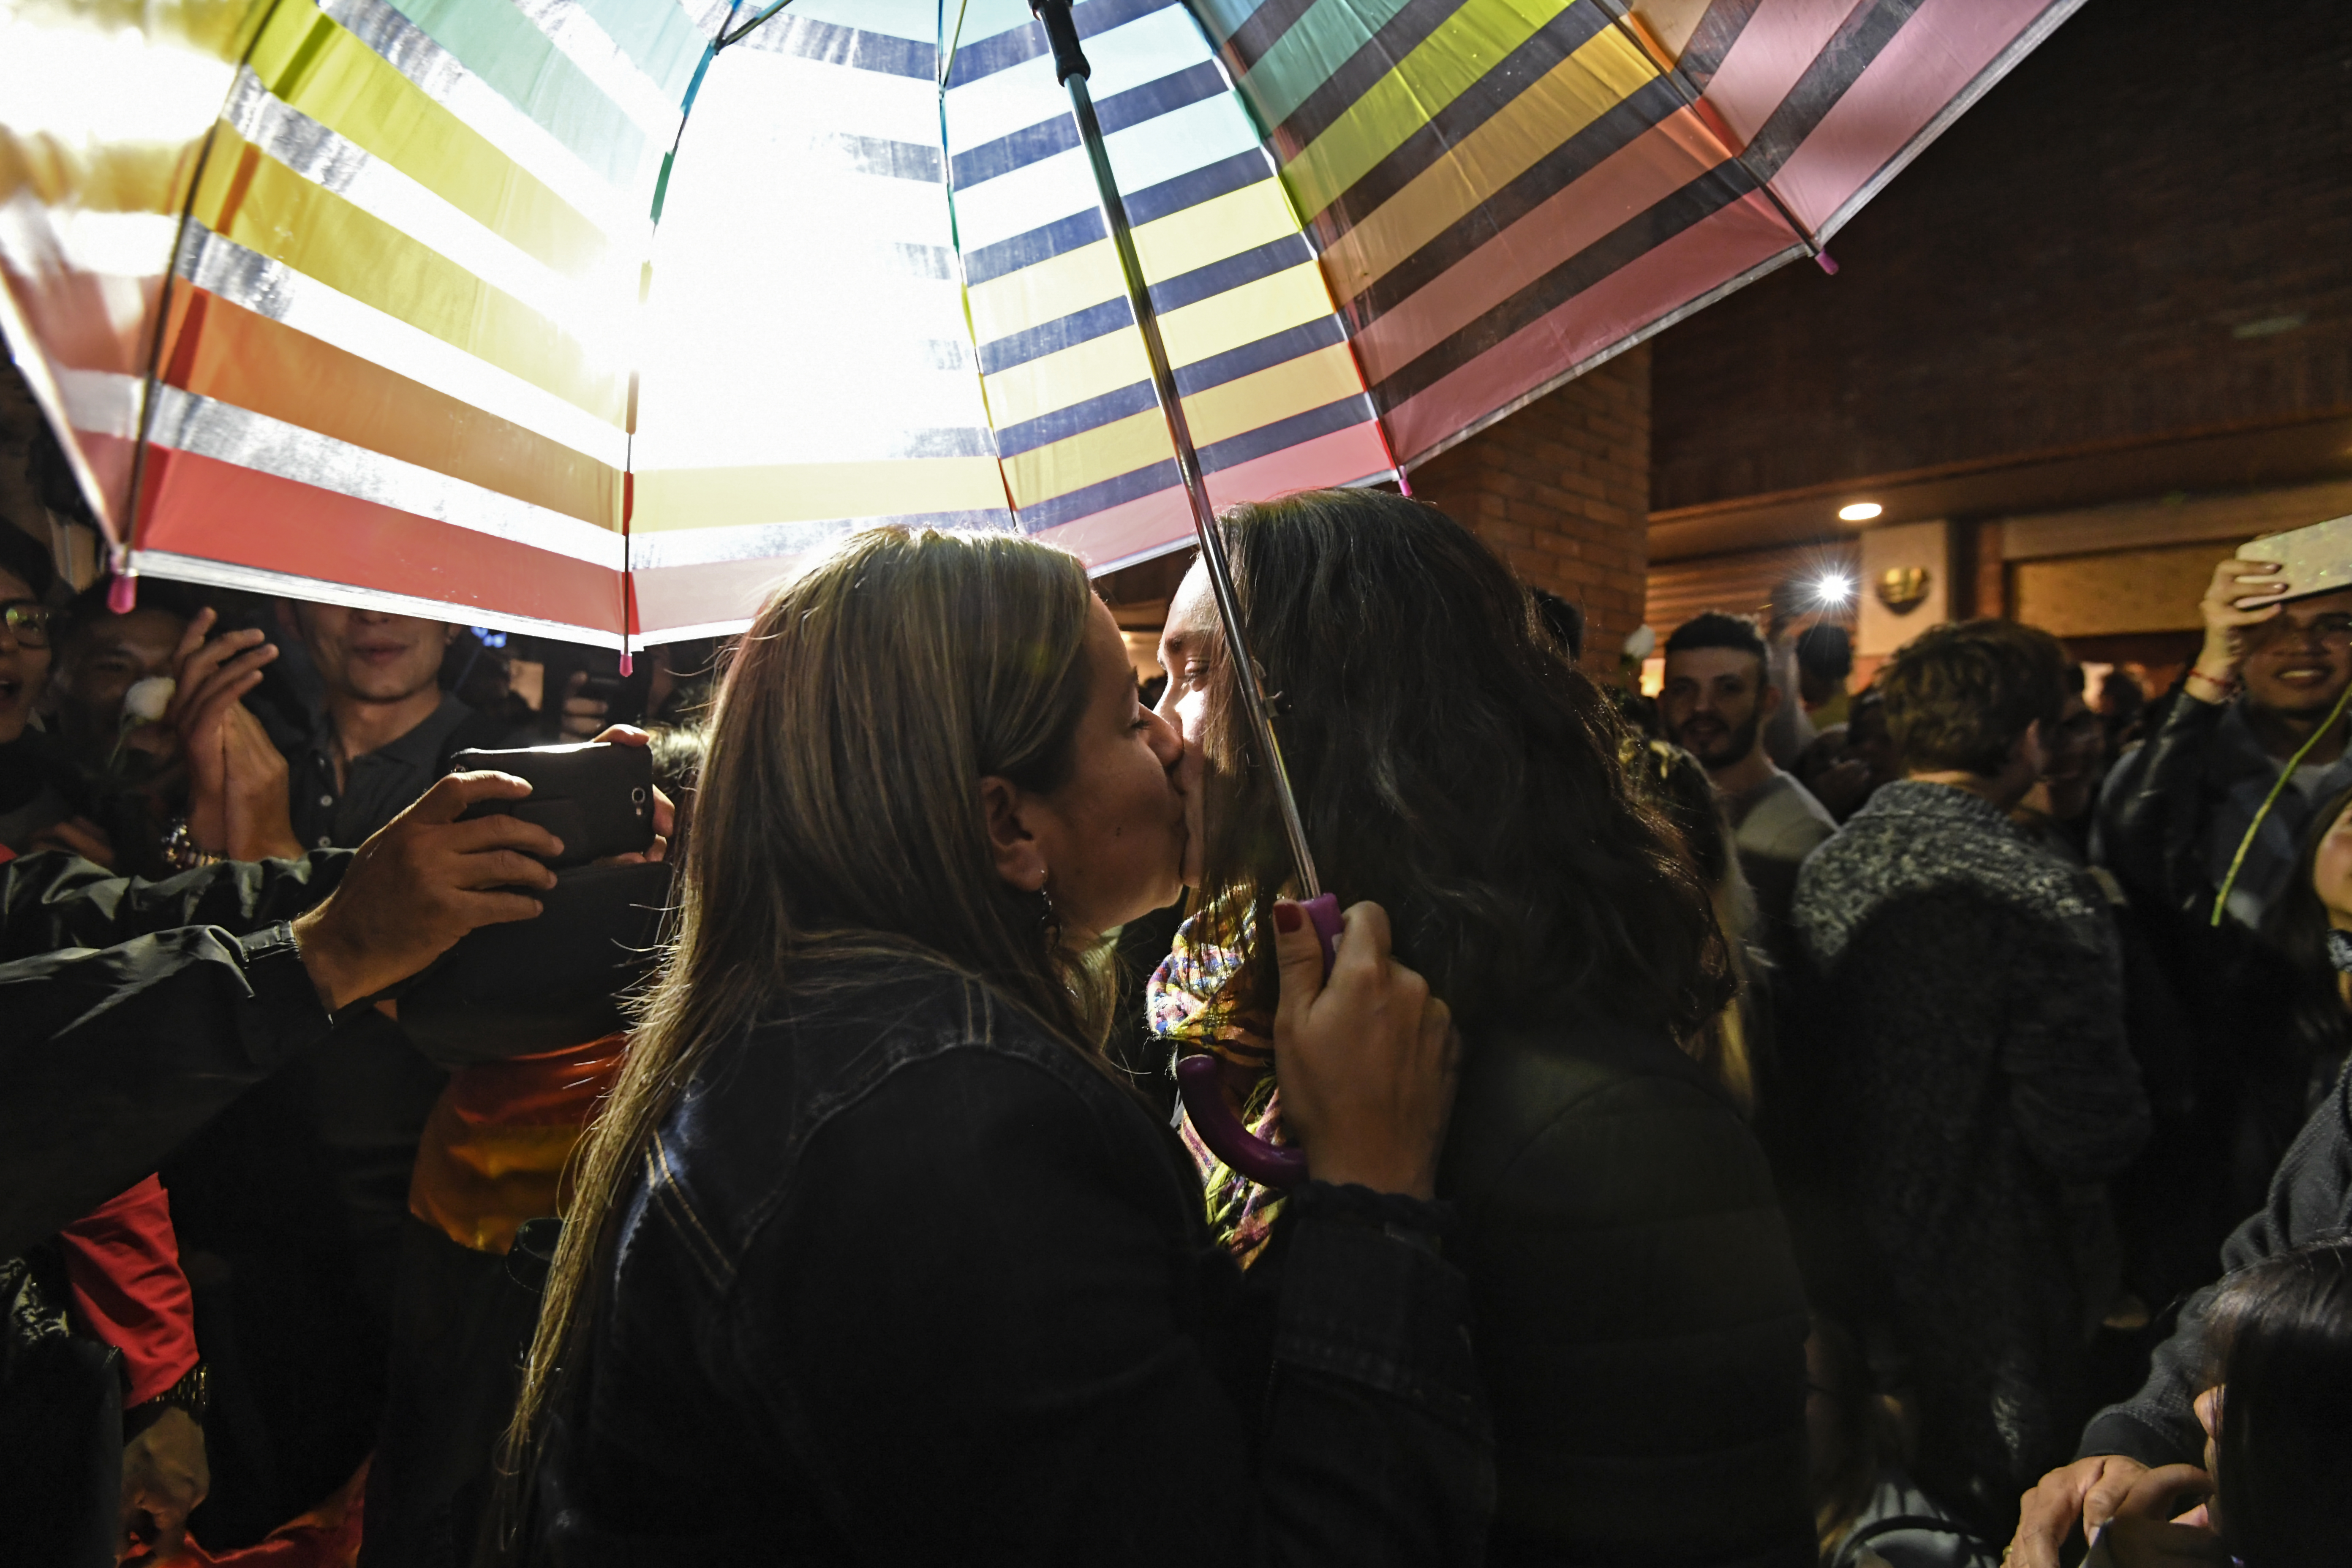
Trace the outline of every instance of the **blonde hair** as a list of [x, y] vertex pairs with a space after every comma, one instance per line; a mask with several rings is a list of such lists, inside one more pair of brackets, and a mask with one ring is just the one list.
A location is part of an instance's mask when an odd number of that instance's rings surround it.
[[667, 954], [639, 1016], [623, 1075], [577, 1155], [576, 1178], [503, 1459], [509, 1484], [533, 1462], [542, 1417], [562, 1373], [593, 1326], [605, 1224], [702, 1059], [783, 987], [822, 986], [841, 959], [890, 952], [929, 956], [978, 978], [1084, 1049], [1097, 1050], [1109, 1019], [1108, 973], [1098, 956], [1065, 952], [1036, 895], [1016, 892], [994, 871], [978, 782], [989, 775], [1046, 793], [1068, 776], [1073, 735], [1091, 694], [1085, 645], [1093, 596], [1082, 564], [1069, 553], [1011, 534], [888, 528], [855, 534], [775, 593], [731, 657], [715, 705]]

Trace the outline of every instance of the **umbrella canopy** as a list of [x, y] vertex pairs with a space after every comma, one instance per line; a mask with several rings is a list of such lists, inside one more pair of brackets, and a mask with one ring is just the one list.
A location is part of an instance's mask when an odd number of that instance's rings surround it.
[[[395, 608], [621, 646], [739, 626], [791, 559], [841, 531], [887, 518], [1016, 528], [1066, 542], [1103, 569], [1189, 540], [1192, 523], [1085, 149], [1026, 0], [0, 0], [0, 327], [72, 458], [121, 570]], [[1075, 7], [1105, 142], [1211, 495], [1219, 503], [1396, 474], [1727, 290], [1821, 244], [2078, 0], [1085, 0]]]

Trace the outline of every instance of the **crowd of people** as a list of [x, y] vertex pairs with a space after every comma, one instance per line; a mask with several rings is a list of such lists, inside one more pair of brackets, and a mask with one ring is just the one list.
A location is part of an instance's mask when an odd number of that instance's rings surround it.
[[[807, 561], [712, 664], [672, 651], [626, 702], [582, 670], [522, 700], [479, 636], [414, 616], [147, 587], [130, 611], [55, 586], [47, 557], [0, 530], [0, 995], [11, 1019], [0, 1108], [0, 1558], [75, 1565], [146, 1556], [279, 1563], [1445, 1563], [1937, 1568], [2343, 1563], [2352, 1553], [2352, 592], [2286, 600], [2255, 563], [2216, 567], [2198, 658], [2168, 694], [2098, 707], [2056, 638], [2008, 620], [1927, 626], [1853, 690], [1852, 639], [1834, 619], [1704, 614], [1669, 633], [1654, 703], [1583, 675], [1575, 607], [1529, 594], [1466, 529], [1419, 502], [1363, 489], [1236, 507], [1221, 522], [1251, 652], [1278, 689], [1281, 751], [1314, 865], [1347, 911], [1335, 944], [1318, 940], [1209, 583], [1196, 564], [1170, 605], [1151, 700], [1076, 558], [1018, 535], [880, 528]], [[468, 809], [530, 790], [460, 752], [564, 738], [652, 748], [660, 803], [650, 848], [561, 872], [545, 827]], [[1182, 1109], [1172, 1064], [1202, 1057], [1229, 1114], [1208, 1126]], [[1230, 1142], [1234, 1122], [1304, 1164], [1296, 1181]]]

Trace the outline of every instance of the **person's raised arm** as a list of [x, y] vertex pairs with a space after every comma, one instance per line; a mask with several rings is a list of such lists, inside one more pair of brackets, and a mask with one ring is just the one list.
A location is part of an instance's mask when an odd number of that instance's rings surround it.
[[192, 617], [174, 653], [172, 692], [160, 722], [148, 731], [179, 749], [189, 773], [185, 819], [193, 846], [205, 853], [241, 860], [299, 857], [302, 851], [293, 836], [288, 806], [286, 763], [242, 701], [260, 682], [278, 652], [257, 628], [210, 635], [215, 613], [206, 607]]
[[2236, 691], [2256, 627], [2278, 616], [2285, 586], [2276, 563], [2250, 561], [2233, 557], [2217, 563], [2199, 606], [2205, 634], [2200, 652], [2186, 679], [2185, 694], [2198, 702], [2219, 703], [2227, 700]]
[[[85, 863], [54, 856], [49, 866], [7, 866], [10, 951], [29, 955], [0, 965], [0, 1078], [10, 1089], [0, 1100], [0, 1257], [21, 1249], [134, 1183], [243, 1091], [331, 1030], [331, 1015], [413, 976], [474, 927], [537, 914], [533, 891], [551, 885], [553, 874], [533, 856], [561, 852], [553, 835], [509, 816], [457, 821], [474, 801], [527, 795], [529, 785], [504, 774], [475, 773], [446, 777], [349, 858], [340, 883], [322, 904], [306, 876], [311, 861], [212, 867], [159, 885], [89, 879]], [[63, 926], [68, 945], [51, 952], [16, 944]], [[56, 894], [55, 920], [37, 919], [44, 892]], [[171, 930], [145, 923], [173, 915], [190, 917]], [[148, 931], [121, 941], [123, 927]]]
[[2138, 752], [2120, 761], [2097, 803], [2095, 848], [2099, 861], [2116, 874], [2137, 900], [2154, 909], [2179, 912], [2208, 885], [2203, 862], [2202, 783], [2209, 747], [2239, 683], [2253, 629], [2279, 615], [2274, 563], [2230, 559], [2217, 563], [2200, 605], [2205, 636], [2199, 655], [2163, 724]]
[[541, 907], [530, 894], [554, 886], [555, 874], [533, 856], [559, 856], [562, 842], [542, 827], [503, 814], [461, 822], [463, 812], [478, 802], [523, 798], [530, 793], [527, 782], [499, 773], [448, 774], [360, 847], [333, 895], [291, 922], [305, 966], [326, 1005], [336, 1011], [387, 989], [422, 970], [473, 928], [534, 917]]

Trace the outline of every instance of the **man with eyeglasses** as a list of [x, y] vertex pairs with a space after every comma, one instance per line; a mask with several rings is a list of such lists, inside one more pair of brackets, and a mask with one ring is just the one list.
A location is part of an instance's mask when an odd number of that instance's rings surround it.
[[35, 710], [49, 680], [58, 614], [43, 601], [54, 574], [46, 552], [21, 531], [0, 520], [0, 847], [22, 850], [34, 847], [86, 847], [69, 825], [71, 808], [67, 787], [72, 773], [70, 762], [35, 721]]
[[2128, 888], [2159, 895], [2166, 907], [2206, 920], [2254, 818], [2289, 759], [2308, 742], [2314, 742], [2255, 834], [2228, 889], [2224, 921], [2256, 931], [2289, 879], [2302, 835], [2315, 805], [2352, 783], [2343, 722], [2316, 737], [2352, 677], [2352, 590], [2283, 600], [2274, 563], [2231, 558], [2217, 564], [2200, 607], [2205, 627], [2203, 645], [2160, 731], [2116, 769], [2103, 797], [2100, 827], [2104, 855]]
[[[2210, 1187], [2213, 1212], [2195, 1219], [2216, 1247], [2236, 1220], [2260, 1202], [2272, 1168], [2303, 1122], [2312, 1064], [2294, 1056], [2284, 1008], [2293, 985], [2278, 949], [2263, 936], [2263, 925], [2290, 882], [2303, 837], [2318, 805], [2352, 784], [2345, 720], [2329, 721], [2352, 678], [2352, 590], [2285, 598], [2273, 563], [2233, 558], [2217, 563], [2200, 607], [2206, 633], [2158, 730], [2112, 772], [2098, 806], [2094, 852], [2128, 893], [2183, 1004], [2200, 1049], [2199, 1108], [2216, 1145], [2239, 1151]], [[2283, 787], [2280, 778], [2299, 750], [2303, 758]]]
[[[2352, 590], [2286, 598], [2274, 563], [2234, 558], [2216, 563], [2200, 605], [2205, 639], [2158, 730], [2113, 771], [2099, 802], [2093, 852], [2124, 888], [2179, 1005], [2193, 1059], [2187, 1066], [2194, 1138], [2169, 1141], [2156, 1152], [2174, 1253], [2212, 1259], [2238, 1220], [2262, 1207], [2270, 1178], [2305, 1119], [2315, 1068], [2287, 1016], [2295, 988], [2291, 963], [2263, 931], [2293, 878], [2301, 843], [2319, 807], [2352, 784], [2352, 752], [2336, 705], [2352, 678]], [[2029, 1499], [2021, 1562], [2054, 1563], [2058, 1544], [2075, 1522], [2096, 1526], [2114, 1507], [2114, 1479], [2176, 1457], [2121, 1405], [2091, 1422], [2075, 1464], [2051, 1473]], [[2284, 786], [2288, 762], [2309, 745]]]

